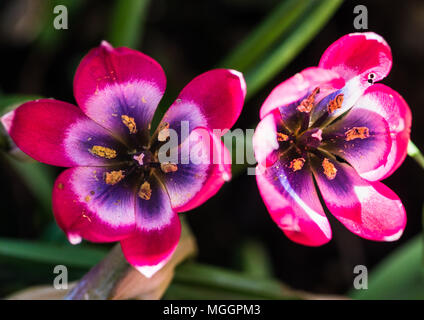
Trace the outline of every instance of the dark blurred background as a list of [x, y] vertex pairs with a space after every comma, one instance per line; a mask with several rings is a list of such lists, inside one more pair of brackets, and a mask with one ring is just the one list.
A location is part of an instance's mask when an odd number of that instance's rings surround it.
[[[254, 177], [242, 174], [225, 185], [216, 196], [202, 206], [186, 214], [199, 245], [199, 261], [234, 269], [240, 269], [240, 249], [252, 239], [262, 246], [269, 257], [274, 275], [292, 287], [319, 293], [334, 293], [343, 294], [352, 286], [354, 265], [363, 264], [371, 269], [394, 249], [420, 232], [424, 173], [410, 157], [385, 183], [399, 195], [407, 209], [408, 223], [403, 237], [395, 243], [380, 243], [364, 240], [347, 231], [342, 225], [330, 217], [333, 230], [333, 240], [327, 245], [317, 248], [304, 247], [288, 240], [271, 219], [259, 195]], [[46, 17], [45, 0], [1, 0], [0, 5], [0, 90], [2, 94], [28, 94], [54, 98], [75, 103], [72, 90], [73, 75], [80, 59], [91, 48], [98, 45], [108, 32], [108, 22], [114, 8], [113, 1], [97, 0], [82, 1], [69, 17], [69, 30], [53, 31], [53, 42], [43, 42], [37, 38]], [[185, 84], [195, 76], [216, 66], [279, 2], [275, 0], [225, 0], [203, 1], [195, 0], [175, 1], [155, 0], [150, 2], [140, 50], [156, 59], [163, 67], [169, 81], [164, 103], [172, 101]], [[413, 118], [411, 139], [420, 147], [424, 149], [424, 110], [421, 98], [424, 86], [424, 2], [420, 0], [397, 1], [393, 0], [345, 1], [330, 21], [289, 66], [246, 104], [236, 127], [247, 128], [258, 122], [258, 113], [261, 103], [278, 83], [306, 67], [316, 65], [323, 51], [334, 41], [343, 35], [355, 31], [353, 27], [353, 9], [358, 3], [368, 6], [369, 30], [381, 34], [391, 46], [393, 54], [393, 66], [391, 74], [382, 82], [401, 93], [411, 107]], [[55, 228], [51, 218], [42, 217], [36, 201], [21, 179], [5, 160], [1, 159], [0, 175], [2, 190], [0, 197], [0, 237], [35, 239], [46, 237], [44, 232]], [[3, 295], [17, 288], [25, 273], [25, 269], [12, 269], [0, 262], [0, 294]], [[61, 238], [60, 233], [54, 233], [52, 237]], [[62, 169], [55, 168], [55, 175]]]

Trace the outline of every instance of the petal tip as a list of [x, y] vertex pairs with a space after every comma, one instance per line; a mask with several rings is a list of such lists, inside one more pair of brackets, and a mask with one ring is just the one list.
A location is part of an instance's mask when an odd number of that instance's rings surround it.
[[81, 243], [82, 239], [82, 237], [80, 235], [76, 234], [71, 234], [71, 233], [67, 235], [68, 240], [72, 245], [76, 245]]
[[368, 40], [375, 40], [385, 45], [388, 45], [384, 38], [380, 35], [374, 32], [359, 32], [355, 33], [351, 33], [347, 36], [366, 36], [364, 37]]
[[6, 131], [9, 133], [12, 126], [13, 121], [15, 114], [15, 110], [13, 110], [3, 115], [0, 120]]
[[108, 51], [112, 50], [114, 49], [112, 45], [107, 41], [106, 40], [102, 40], [100, 44], [100, 47]]
[[231, 173], [226, 171], [222, 173], [222, 178], [225, 182], [229, 182], [231, 179]]
[[319, 66], [323, 68], [333, 70], [341, 75], [345, 80], [349, 80], [357, 76], [361, 76], [361, 84], [367, 85], [367, 78], [370, 73], [374, 73], [375, 77], [373, 81], [380, 81], [388, 75], [392, 66], [392, 57], [391, 48], [382, 36], [373, 32], [358, 32], [345, 35], [334, 42], [327, 48], [320, 59]]
[[402, 229], [399, 230], [399, 231], [392, 235], [383, 237], [383, 240], [389, 242], [397, 241], [402, 235], [404, 230]]
[[156, 265], [147, 266], [149, 265], [143, 266], [134, 266], [141, 274], [148, 278], [150, 278], [154, 276], [160, 269], [162, 269], [165, 264], [166, 264], [167, 260], [165, 260]]
[[241, 88], [242, 91], [244, 96], [246, 96], [247, 88], [247, 86], [244, 77], [242, 73], [236, 70], [230, 69], [228, 69], [229, 73], [235, 76], [239, 79]]

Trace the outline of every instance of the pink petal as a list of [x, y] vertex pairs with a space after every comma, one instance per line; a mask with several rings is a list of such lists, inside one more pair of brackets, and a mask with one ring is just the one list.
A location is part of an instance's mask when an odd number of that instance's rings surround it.
[[[52, 198], [53, 200], [53, 210], [57, 223], [67, 235], [70, 241], [83, 238], [90, 241], [97, 242], [108, 242], [121, 240], [131, 234], [134, 228], [134, 204], [135, 192], [129, 183], [127, 178], [113, 185], [105, 183], [105, 174], [114, 170], [120, 170], [122, 168], [90, 167], [76, 167], [65, 170], [57, 179], [54, 186]], [[127, 173], [122, 169], [124, 175]]]
[[281, 161], [276, 162], [273, 167], [265, 169], [262, 167], [258, 166], [256, 172], [256, 177], [260, 193], [269, 212], [272, 218], [276, 223], [291, 240], [304, 245], [313, 246], [318, 246], [327, 243], [331, 238], [331, 229], [320, 202], [312, 178], [312, 174], [308, 168], [309, 164], [306, 160], [302, 169], [295, 171], [290, 167], [290, 162], [299, 156], [292, 152], [288, 152]]
[[323, 139], [321, 147], [330, 152], [342, 158], [355, 168], [360, 175], [384, 166], [387, 162], [387, 158], [391, 150], [392, 142], [388, 124], [384, 118], [370, 108], [367, 109], [356, 106], [350, 110], [348, 114], [341, 119], [323, 130], [322, 139]]
[[[109, 132], [86, 116], [77, 107], [67, 103], [51, 99], [42, 99], [25, 103], [15, 110], [3, 116], [2, 121], [6, 129], [17, 146], [24, 152], [38, 161], [53, 165], [68, 167], [79, 165], [86, 166], [95, 166], [110, 165], [119, 160], [126, 154], [124, 145], [112, 137]], [[89, 151], [95, 146], [106, 147], [114, 150], [117, 155], [113, 158], [107, 158], [98, 156]]]
[[363, 108], [377, 113], [387, 121], [389, 127], [391, 139], [391, 149], [384, 164], [374, 170], [362, 173], [361, 176], [365, 179], [372, 181], [381, 180], [391, 175], [403, 162], [407, 154], [407, 147], [410, 136], [411, 120], [411, 112], [409, 107], [403, 98], [397, 92], [386, 86], [381, 84], [377, 84], [372, 86], [367, 90], [362, 98], [360, 98], [356, 104], [355, 108]]
[[363, 238], [379, 241], [393, 241], [398, 239], [402, 234], [406, 224], [406, 216], [404, 208], [400, 200], [396, 194], [380, 182], [368, 182], [360, 177], [353, 168], [346, 164], [340, 163], [335, 160], [329, 159], [336, 170], [335, 176], [331, 179], [325, 174], [322, 164], [324, 157], [311, 156], [314, 169], [314, 173], [318, 186], [326, 205], [332, 214], [352, 232]]
[[176, 172], [162, 173], [162, 178], [165, 183], [171, 199], [172, 206], [176, 212], [182, 212], [191, 210], [199, 206], [216, 194], [223, 184], [231, 178], [231, 157], [229, 151], [219, 138], [205, 128], [197, 128], [191, 132], [189, 139], [186, 139], [183, 144], [178, 147], [178, 156], [182, 161], [176, 161], [178, 169]]
[[[329, 94], [323, 98], [317, 103], [313, 109], [311, 114], [310, 121], [316, 127], [322, 127], [326, 124], [330, 123], [351, 109], [358, 100], [364, 93], [366, 89], [373, 85], [367, 82], [361, 84], [359, 75], [358, 77], [348, 80], [342, 88], [334, 91]], [[329, 112], [329, 106], [334, 100], [338, 99], [339, 95], [343, 97], [342, 102], [338, 109], [333, 110]]]
[[369, 73], [375, 73], [374, 81], [378, 81], [386, 77], [390, 70], [392, 65], [392, 57], [390, 48], [384, 39], [380, 36], [372, 32], [366, 32], [362, 33], [352, 33], [342, 37], [329, 46], [322, 56], [319, 63], [319, 67], [335, 71], [347, 81], [359, 75], [362, 83], [367, 83]]
[[133, 133], [133, 137], [138, 135], [143, 138], [159, 102], [165, 90], [166, 82], [164, 71], [156, 61], [140, 52], [127, 48], [114, 48], [104, 40], [100, 46], [90, 51], [82, 60], [76, 72], [74, 80], [74, 94], [79, 106], [91, 118], [116, 134], [122, 137], [130, 134], [122, 120], [122, 116], [127, 116], [134, 119], [138, 134]]
[[178, 131], [181, 125], [181, 121], [188, 121], [190, 126], [190, 130], [199, 127], [204, 127], [211, 130], [216, 129], [223, 130], [231, 128], [238, 118], [242, 109], [246, 92], [246, 85], [242, 74], [236, 71], [227, 69], [216, 69], [204, 73], [193, 79], [181, 92], [177, 99], [171, 106], [164, 116], [163, 121], [168, 122], [171, 128]]
[[175, 250], [179, 240], [181, 231], [181, 225], [178, 216], [172, 208], [169, 197], [164, 187], [153, 175], [149, 181], [152, 191], [150, 200], [145, 200], [137, 196], [136, 201], [136, 226], [135, 230], [131, 236], [121, 241], [121, 246], [124, 254], [129, 263], [136, 267], [140, 272], [149, 277], [161, 267], [165, 264]]
[[268, 113], [277, 108], [291, 104], [301, 99], [312, 90], [318, 87], [320, 88], [320, 94], [317, 96], [316, 101], [333, 91], [344, 86], [344, 81], [338, 74], [331, 71], [315, 67], [310, 67], [297, 74], [275, 87], [262, 106], [260, 112], [260, 118], [263, 119]]
[[291, 147], [289, 142], [279, 142], [277, 139], [277, 132], [279, 132], [279, 128], [278, 124], [281, 123], [281, 115], [278, 110], [274, 110], [262, 119], [259, 123], [255, 131], [252, 142], [256, 160], [261, 165], [267, 167], [273, 165], [278, 158], [278, 150], [284, 146], [286, 148]]

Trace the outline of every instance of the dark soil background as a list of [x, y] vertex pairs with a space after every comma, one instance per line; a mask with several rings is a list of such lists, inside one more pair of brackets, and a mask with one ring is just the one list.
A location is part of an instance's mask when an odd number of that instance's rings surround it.
[[[333, 239], [329, 244], [318, 248], [305, 247], [289, 241], [272, 221], [259, 195], [254, 177], [245, 175], [237, 177], [223, 187], [218, 194], [204, 205], [186, 214], [199, 243], [199, 261], [235, 269], [240, 267], [238, 252], [246, 240], [253, 239], [262, 244], [270, 256], [274, 275], [295, 288], [322, 293], [344, 293], [352, 286], [354, 265], [363, 264], [371, 269], [393, 250], [421, 231], [421, 217], [424, 173], [412, 159], [407, 158], [402, 166], [385, 183], [399, 195], [407, 209], [408, 223], [403, 237], [396, 243], [380, 243], [364, 240], [347, 231], [340, 223], [332, 219]], [[170, 102], [187, 82], [195, 76], [213, 67], [251, 31], [279, 2], [274, 0], [223, 0], [205, 1], [193, 0], [177, 1], [153, 0], [150, 5], [141, 50], [161, 63], [167, 75], [169, 88], [165, 100]], [[85, 1], [77, 16], [70, 16], [69, 30], [61, 31], [53, 46], [36, 47], [33, 41], [41, 15], [38, 8], [44, 0], [35, 1], [2, 0], [0, 4], [0, 89], [3, 94], [33, 94], [73, 102], [72, 83], [73, 75], [80, 58], [105, 37], [112, 8], [112, 1], [96, 0]], [[245, 128], [259, 120], [258, 113], [261, 103], [275, 85], [306, 67], [316, 65], [323, 51], [334, 41], [343, 35], [355, 31], [353, 27], [353, 8], [358, 4], [367, 5], [369, 17], [369, 30], [381, 34], [390, 44], [393, 54], [393, 66], [391, 74], [382, 82], [401, 93], [411, 107], [413, 117], [412, 140], [424, 150], [424, 108], [421, 97], [424, 86], [424, 2], [420, 0], [397, 1], [393, 0], [346, 1], [327, 25], [288, 67], [246, 104], [236, 127]], [[1, 191], [0, 198], [0, 237], [37, 239], [45, 226], [37, 218], [36, 201], [13, 170], [3, 161], [0, 168]], [[9, 269], [9, 277], [0, 277], [0, 289], [15, 276]]]

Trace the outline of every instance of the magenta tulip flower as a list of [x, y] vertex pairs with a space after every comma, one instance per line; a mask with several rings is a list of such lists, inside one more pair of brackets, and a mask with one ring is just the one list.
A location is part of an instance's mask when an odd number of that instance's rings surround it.
[[[137, 51], [127, 48], [114, 48], [104, 41], [101, 46], [90, 51], [79, 64], [74, 80], [74, 95], [79, 107], [52, 99], [43, 99], [26, 103], [1, 119], [13, 140], [21, 150], [36, 160], [55, 166], [70, 167], [57, 178], [53, 192], [53, 211], [57, 222], [67, 235], [71, 243], [79, 243], [82, 238], [94, 242], [120, 242], [126, 259], [146, 276], [150, 276], [170, 258], [179, 240], [181, 228], [177, 213], [193, 209], [214, 195], [231, 174], [228, 151], [212, 130], [231, 128], [240, 114], [246, 91], [245, 83], [241, 74], [233, 70], [219, 69], [204, 73], [192, 80], [182, 91], [165, 115], [155, 132], [150, 136], [150, 127], [155, 110], [165, 91], [166, 78], [161, 66], [153, 59]], [[170, 140], [170, 130], [175, 130], [181, 140], [176, 146], [179, 156], [184, 145], [199, 147], [199, 143], [187, 144], [189, 140], [200, 142], [203, 157], [214, 157], [218, 161], [187, 161], [183, 163], [161, 163], [157, 153]], [[182, 120], [188, 123], [189, 136], [184, 139], [180, 132]], [[200, 139], [199, 128], [207, 131], [207, 139]]]
[[391, 175], [401, 164], [406, 156], [411, 124], [410, 108], [399, 94], [387, 86], [374, 83], [385, 77], [391, 69], [392, 59], [390, 48], [383, 38], [374, 33], [353, 33], [340, 38], [325, 51], [318, 66], [306, 69], [280, 84], [270, 94], [260, 109], [261, 120], [255, 132], [253, 146], [258, 163], [256, 178], [261, 195], [274, 221], [292, 241], [309, 246], [318, 246], [328, 242], [332, 235], [330, 225], [325, 214], [320, 198], [331, 213], [350, 231], [363, 238], [379, 241], [394, 241], [400, 237], [406, 225], [406, 215], [403, 205], [396, 194], [379, 181]]

